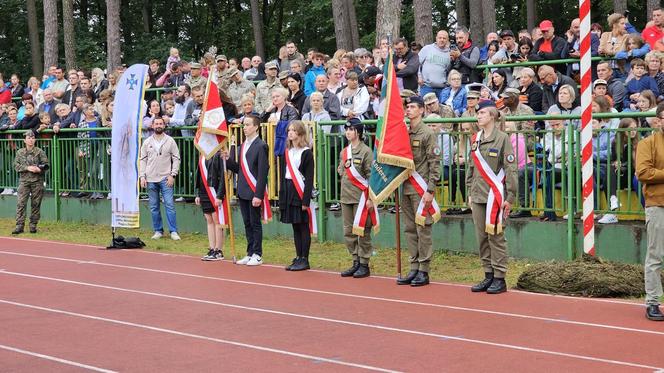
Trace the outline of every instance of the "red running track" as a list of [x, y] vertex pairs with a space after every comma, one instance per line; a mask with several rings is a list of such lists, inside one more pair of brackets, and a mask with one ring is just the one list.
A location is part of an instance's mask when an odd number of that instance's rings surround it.
[[267, 371], [276, 372], [319, 371], [490, 371], [494, 372], [551, 371], [618, 372], [661, 370], [664, 365], [664, 324], [645, 320], [643, 305], [628, 302], [570, 298], [512, 291], [498, 296], [471, 293], [466, 285], [436, 283], [422, 288], [399, 287], [390, 278], [342, 279], [338, 274], [324, 271], [288, 272], [277, 266], [243, 267], [226, 261], [207, 263], [194, 257], [141, 251], [107, 251], [98, 247], [0, 237], [0, 372], [51, 371]]

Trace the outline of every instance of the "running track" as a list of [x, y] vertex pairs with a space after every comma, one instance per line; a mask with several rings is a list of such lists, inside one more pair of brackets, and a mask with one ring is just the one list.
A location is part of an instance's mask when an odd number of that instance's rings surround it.
[[99, 247], [0, 237], [0, 372], [151, 371], [280, 372], [343, 371], [509, 372], [532, 371], [573, 372], [603, 372], [660, 371], [664, 366], [664, 324], [646, 321], [642, 304], [540, 295], [514, 291], [496, 296], [471, 293], [466, 285], [436, 283], [422, 288], [396, 287], [393, 278], [343, 279], [335, 273], [320, 271], [290, 273], [277, 266], [245, 267], [226, 262], [205, 263], [194, 257], [136, 250], [106, 251]]

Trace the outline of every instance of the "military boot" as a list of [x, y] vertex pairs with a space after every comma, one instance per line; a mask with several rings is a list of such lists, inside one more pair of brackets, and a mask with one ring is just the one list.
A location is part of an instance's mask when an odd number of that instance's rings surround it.
[[20, 226], [16, 226], [16, 227], [11, 233], [12, 235], [16, 235], [20, 234], [24, 232], [24, 227]]
[[423, 271], [419, 271], [416, 277], [411, 281], [410, 285], [413, 287], [423, 286], [429, 284], [429, 278], [428, 273]]
[[506, 283], [504, 278], [494, 278], [492, 283], [490, 287], [487, 290], [487, 294], [497, 294], [502, 293], [507, 291]]
[[474, 292], [483, 292], [487, 290], [491, 285], [493, 281], [493, 272], [486, 272], [485, 275], [485, 279], [480, 282], [477, 284], [471, 287], [471, 291]]
[[353, 277], [356, 278], [363, 278], [371, 276], [370, 275], [370, 271], [369, 266], [370, 265], [361, 263], [360, 262], [358, 270], [354, 272]]
[[418, 274], [418, 270], [410, 270], [406, 277], [397, 279], [397, 284], [400, 285], [410, 285], [413, 280], [417, 275]]
[[349, 277], [353, 276], [360, 266], [360, 265], [359, 261], [355, 260], [357, 261], [353, 261], [353, 265], [348, 269], [342, 272], [341, 273], [341, 277]]

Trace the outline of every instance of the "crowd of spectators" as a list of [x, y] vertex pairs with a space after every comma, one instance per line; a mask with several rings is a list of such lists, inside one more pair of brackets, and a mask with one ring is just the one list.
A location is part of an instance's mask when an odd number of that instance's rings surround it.
[[[152, 122], [162, 117], [171, 134], [193, 138], [194, 131], [177, 127], [196, 125], [201, 112], [207, 79], [217, 81], [225, 116], [230, 123], [241, 123], [243, 115], [256, 114], [266, 122], [282, 123], [297, 119], [317, 121], [357, 118], [375, 120], [380, 109], [382, 70], [389, 49], [387, 40], [382, 40], [373, 49], [340, 50], [328, 55], [311, 47], [304, 55], [291, 40], [280, 48], [277, 58], [265, 61], [259, 56], [228, 57], [211, 50], [194, 63], [181, 59], [177, 48], [172, 48], [164, 63], [157, 59], [149, 60], [148, 87], [164, 87], [162, 94], [147, 92], [143, 130], [145, 138], [153, 133]], [[393, 62], [402, 98], [415, 95], [423, 96], [429, 118], [474, 117], [477, 104], [483, 100], [493, 100], [503, 113], [510, 115], [546, 114], [580, 114], [579, 63], [558, 63], [500, 68], [500, 64], [555, 60], [580, 57], [580, 20], [574, 19], [567, 30], [557, 31], [550, 20], [542, 20], [534, 30], [499, 30], [484, 36], [474, 35], [465, 27], [437, 31], [434, 43], [424, 46], [399, 38], [393, 41]], [[15, 129], [31, 130], [38, 134], [46, 129], [110, 127], [112, 123], [114, 89], [124, 67], [106, 72], [100, 69], [64, 71], [61, 67], [51, 66], [42, 78], [31, 77], [23, 84], [19, 76], [12, 74], [6, 83], [0, 74], [0, 130]], [[624, 14], [609, 15], [606, 25], [592, 24], [591, 54], [608, 59], [593, 64], [593, 112], [633, 112], [654, 111], [657, 103], [664, 99], [664, 12], [657, 7], [645, 29], [640, 31], [630, 24]], [[519, 156], [521, 206], [527, 208], [532, 169], [539, 167], [550, 181], [545, 193], [547, 208], [551, 203], [551, 187], [559, 182], [566, 128], [579, 126], [579, 120], [508, 122], [503, 129], [517, 131], [548, 130], [548, 135], [515, 135], [513, 142]], [[607, 191], [609, 209], [616, 210], [620, 205], [616, 196], [616, 180], [633, 180], [620, 165], [628, 137], [617, 141], [615, 133], [595, 131], [595, 158], [600, 164], [597, 185]], [[450, 182], [454, 202], [458, 187], [464, 199], [463, 173], [469, 150], [468, 140], [477, 129], [473, 124], [435, 125], [441, 133], [446, 180]], [[595, 129], [660, 126], [658, 118], [626, 121], [614, 120], [594, 121]], [[90, 152], [99, 152], [83, 142], [79, 149], [79, 158], [86, 158]], [[89, 163], [77, 162], [80, 174], [89, 176]], [[91, 131], [77, 133], [83, 139], [98, 137], [99, 133]], [[601, 223], [617, 222], [616, 214], [602, 216]], [[544, 153], [543, 160], [529, 158], [537, 148]], [[338, 127], [325, 126], [325, 133], [339, 131]], [[528, 216], [528, 211], [517, 211], [513, 217]], [[461, 209], [452, 209], [447, 213], [468, 213]], [[554, 220], [556, 215], [544, 214], [543, 219]], [[85, 177], [81, 177], [80, 188], [85, 189]], [[636, 147], [637, 135], [628, 143]], [[461, 132], [460, 136], [450, 137], [449, 132]]]

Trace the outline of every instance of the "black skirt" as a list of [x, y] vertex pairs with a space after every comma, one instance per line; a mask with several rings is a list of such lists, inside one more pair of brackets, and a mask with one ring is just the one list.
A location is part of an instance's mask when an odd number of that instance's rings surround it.
[[[301, 204], [297, 204], [299, 205], [284, 203], [280, 203], [280, 222], [288, 224], [298, 224], [308, 222], [308, 212], [303, 210]], [[286, 194], [286, 201], [296, 201], [301, 202], [296, 190], [291, 181], [287, 180], [285, 190], [281, 192]]]
[[198, 196], [200, 200], [200, 205], [202, 209], [203, 213], [208, 214], [214, 213], [215, 211], [214, 207], [207, 194], [208, 193], [199, 193]]

